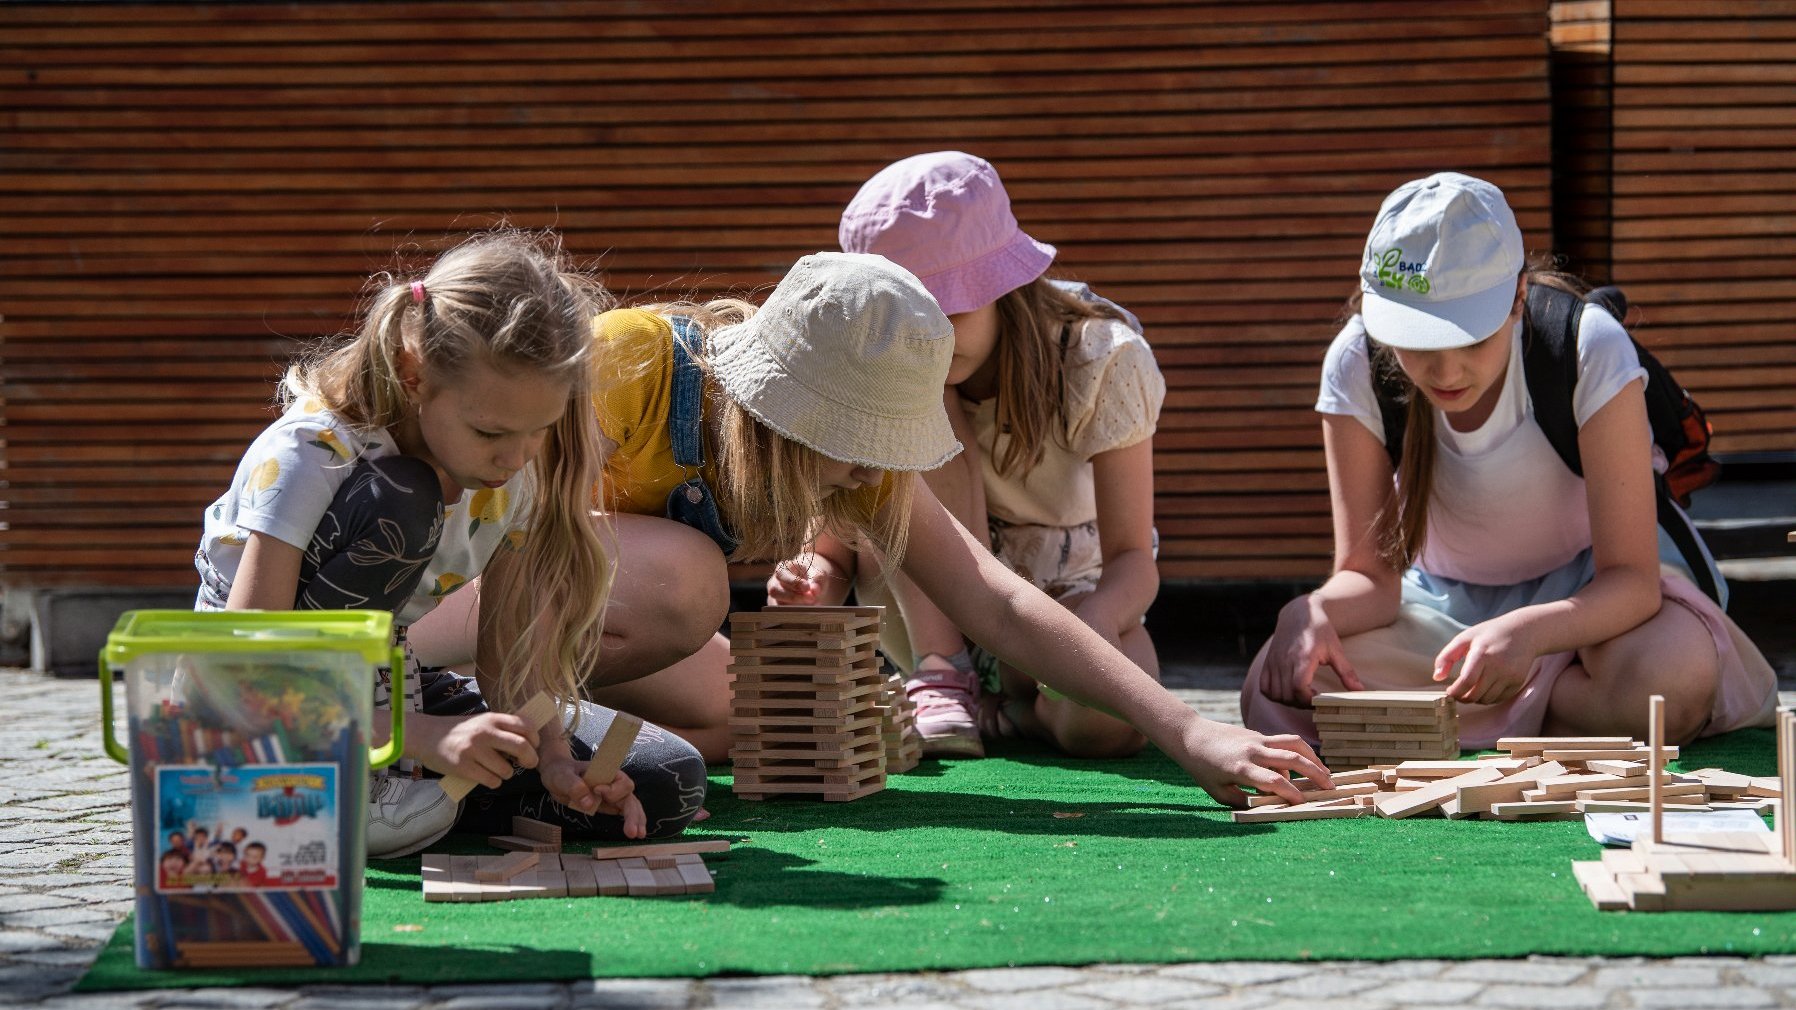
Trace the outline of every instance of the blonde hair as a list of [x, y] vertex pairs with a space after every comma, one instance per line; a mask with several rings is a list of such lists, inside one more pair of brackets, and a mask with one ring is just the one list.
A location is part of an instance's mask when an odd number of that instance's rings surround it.
[[[1432, 496], [1436, 456], [1434, 410], [1401, 366], [1393, 349], [1369, 337], [1368, 348], [1375, 388], [1384, 385], [1401, 391], [1396, 400], [1403, 405], [1404, 429], [1401, 453], [1396, 466], [1396, 492], [1373, 518], [1373, 536], [1380, 559], [1401, 573], [1416, 562], [1425, 546], [1429, 503]], [[1581, 296], [1590, 289], [1580, 278], [1556, 269], [1557, 259], [1539, 253], [1528, 256], [1522, 274], [1529, 285], [1540, 284]], [[1349, 300], [1343, 314], [1346, 319], [1359, 312], [1363, 293], [1357, 290]], [[1524, 310], [1524, 341], [1533, 336]]]
[[[900, 566], [908, 539], [910, 508], [914, 490], [914, 473], [883, 470], [891, 487], [883, 509], [874, 510], [875, 490], [858, 493], [821, 490], [818, 476], [825, 456], [772, 430], [736, 401], [711, 377], [711, 366], [704, 348], [693, 348], [693, 360], [707, 375], [706, 413], [717, 420], [715, 445], [711, 428], [706, 428], [706, 458], [716, 466], [720, 486], [714, 489], [722, 517], [740, 543], [731, 560], [774, 560], [798, 556], [816, 533], [825, 531], [853, 545], [869, 540], [885, 554], [889, 569]], [[685, 316], [707, 334], [721, 327], [745, 322], [759, 311], [755, 304], [742, 298], [724, 298], [707, 302], [679, 301], [638, 306], [663, 317]]]
[[1042, 460], [1049, 438], [1065, 443], [1066, 430], [1062, 333], [1088, 319], [1103, 318], [1122, 320], [1126, 317], [1104, 302], [1086, 299], [1060, 287], [1044, 275], [998, 299], [997, 386], [994, 421], [1003, 443], [992, 459], [998, 474], [1014, 478], [1034, 468]]
[[358, 430], [384, 429], [402, 421], [411, 403], [398, 366], [402, 350], [416, 355], [432, 381], [452, 381], [476, 362], [500, 370], [525, 370], [568, 383], [567, 405], [537, 457], [530, 462], [536, 486], [517, 563], [482, 578], [481, 623], [518, 630], [506, 650], [496, 696], [486, 700], [497, 711], [514, 711], [540, 690], [568, 702], [579, 698], [582, 672], [596, 668], [603, 614], [613, 575], [613, 562], [587, 504], [601, 477], [600, 438], [588, 394], [592, 318], [612, 301], [596, 280], [572, 266], [554, 236], [504, 229], [476, 235], [440, 256], [423, 276], [415, 279], [388, 272], [373, 279], [359, 329], [291, 366], [282, 387], [282, 405], [307, 397], [317, 399]]

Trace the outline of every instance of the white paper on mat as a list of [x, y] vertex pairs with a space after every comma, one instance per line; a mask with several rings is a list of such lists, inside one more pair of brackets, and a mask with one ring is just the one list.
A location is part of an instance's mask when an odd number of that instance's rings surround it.
[[[1742, 809], [1722, 809], [1702, 811], [1680, 811], [1668, 810], [1663, 813], [1663, 827], [1668, 836], [1674, 833], [1759, 831], [1767, 833], [1771, 830], [1762, 817], [1754, 811]], [[1604, 812], [1586, 814], [1585, 821], [1589, 835], [1602, 845], [1625, 847], [1632, 843], [1639, 832], [1650, 832], [1650, 814], [1645, 811], [1632, 812]]]

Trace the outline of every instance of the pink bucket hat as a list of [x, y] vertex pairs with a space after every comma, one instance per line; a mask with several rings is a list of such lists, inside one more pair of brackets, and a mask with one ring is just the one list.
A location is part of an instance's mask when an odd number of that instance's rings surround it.
[[917, 155], [889, 165], [866, 182], [844, 210], [839, 227], [839, 243], [845, 252], [880, 254], [907, 269], [921, 280], [946, 315], [976, 310], [1041, 276], [1052, 262], [1057, 250], [1024, 234], [1011, 211], [1010, 200], [994, 168], [983, 159], [956, 150]]

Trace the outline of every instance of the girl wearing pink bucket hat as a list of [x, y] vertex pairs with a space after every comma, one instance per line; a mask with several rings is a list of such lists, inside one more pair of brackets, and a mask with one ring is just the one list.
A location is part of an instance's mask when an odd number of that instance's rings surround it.
[[1335, 573], [1322, 587], [1284, 607], [1275, 633], [1254, 662], [1241, 694], [1244, 722], [1262, 731], [1316, 734], [1308, 703], [1316, 691], [1439, 688], [1458, 700], [1459, 743], [1481, 749], [1506, 736], [1645, 736], [1650, 695], [1665, 695], [1667, 735], [1678, 741], [1769, 722], [1776, 702], [1776, 679], [1762, 655], [1722, 611], [1712, 564], [1664, 487], [1665, 460], [1649, 423], [1649, 394], [1666, 391], [1606, 304], [1584, 301], [1580, 282], [1526, 262], [1521, 231], [1501, 192], [1487, 181], [1441, 172], [1400, 186], [1381, 206], [1367, 241], [1351, 317], [1326, 354], [1320, 396], [1337, 550]]
[[[1024, 233], [1013, 215], [1005, 189], [991, 164], [970, 154], [950, 150], [904, 158], [880, 171], [864, 184], [842, 214], [838, 238], [845, 250], [881, 254], [916, 274], [955, 325], [955, 351], [946, 380], [944, 404], [967, 451], [925, 477], [935, 495], [1007, 565], [1058, 601], [1153, 678], [1159, 676], [1156, 652], [1141, 619], [1158, 592], [1153, 519], [1152, 438], [1166, 386], [1134, 317], [1085, 288], [1045, 277], [1056, 250]], [[892, 580], [900, 606], [887, 608], [885, 651], [910, 669], [909, 692], [918, 705], [926, 752], [982, 754], [980, 733], [1034, 736], [1082, 758], [1125, 756], [1141, 748], [1143, 737], [1125, 722], [1066, 698], [966, 642], [954, 620], [898, 580]], [[805, 603], [840, 600], [858, 570], [857, 599], [887, 603], [878, 557], [822, 537], [811, 563], [781, 565], [768, 585], [775, 602]], [[993, 691], [982, 697], [976, 665]]]
[[713, 761], [727, 758], [729, 641], [715, 633], [729, 606], [726, 559], [795, 556], [820, 528], [845, 543], [873, 544], [919, 593], [960, 617], [970, 634], [1008, 662], [1065, 691], [1116, 713], [1178, 761], [1205, 788], [1224, 802], [1243, 803], [1242, 785], [1297, 797], [1287, 775], [1327, 775], [1306, 745], [1294, 737], [1268, 737], [1204, 720], [1078, 619], [1000, 563], [950, 515], [916, 474], [938, 467], [961, 450], [940, 399], [955, 347], [954, 328], [918, 278], [879, 256], [822, 252], [798, 260], [758, 311], [741, 301], [606, 311], [594, 323], [598, 359], [607, 363], [595, 401], [602, 431], [616, 444], [608, 459], [602, 501], [613, 514], [618, 572], [607, 616], [605, 654], [591, 681], [595, 698], [679, 729]]

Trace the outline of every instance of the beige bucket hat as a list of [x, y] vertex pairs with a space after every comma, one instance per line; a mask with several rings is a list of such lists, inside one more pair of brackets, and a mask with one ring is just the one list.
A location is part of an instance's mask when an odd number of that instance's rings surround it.
[[943, 390], [954, 344], [952, 325], [917, 277], [888, 260], [876, 255], [825, 252], [804, 256], [789, 270], [758, 313], [745, 322], [718, 330], [711, 338], [710, 359], [715, 377], [732, 398], [774, 431], [833, 459], [883, 470], [919, 471], [937, 468], [960, 451], [943, 406]]

